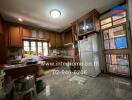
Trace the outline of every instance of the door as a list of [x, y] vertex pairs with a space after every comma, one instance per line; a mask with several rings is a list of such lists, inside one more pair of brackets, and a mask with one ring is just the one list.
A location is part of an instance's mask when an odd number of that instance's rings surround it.
[[107, 72], [110, 73], [118, 75], [121, 75], [130, 76], [130, 63], [129, 59], [130, 55], [129, 53], [130, 49], [128, 41], [128, 34], [126, 26], [126, 24], [122, 24], [120, 25], [106, 29], [102, 31], [104, 40], [104, 46], [105, 60], [107, 61], [105, 61], [107, 69]]

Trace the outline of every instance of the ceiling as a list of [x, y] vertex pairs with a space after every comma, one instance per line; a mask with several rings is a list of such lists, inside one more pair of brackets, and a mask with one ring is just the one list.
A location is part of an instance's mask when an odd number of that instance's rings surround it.
[[[24, 20], [23, 24], [40, 27], [43, 28], [49, 29], [54, 31], [58, 31], [58, 32], [62, 31], [70, 26], [73, 21], [95, 8], [96, 9], [101, 13], [115, 5], [118, 4], [124, 0], [0, 0], [0, 12], [5, 20], [19, 23], [17, 20], [17, 18], [21, 18]], [[57, 19], [54, 19], [50, 16], [49, 11], [53, 9], [59, 9], [61, 12], [61, 17]]]

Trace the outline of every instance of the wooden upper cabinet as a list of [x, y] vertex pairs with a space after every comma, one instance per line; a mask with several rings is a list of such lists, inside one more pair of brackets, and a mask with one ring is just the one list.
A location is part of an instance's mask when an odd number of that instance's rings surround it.
[[31, 30], [31, 38], [37, 38], [37, 31], [35, 30]]
[[27, 39], [30, 38], [28, 39], [32, 38], [36, 39], [37, 37], [37, 30], [25, 27], [23, 27], [22, 30], [22, 37]]
[[56, 46], [56, 34], [54, 33], [50, 33], [50, 38], [49, 36], [50, 40], [49, 38], [49, 44], [51, 48], [57, 47]]
[[99, 32], [100, 28], [99, 19], [99, 14], [97, 10], [95, 9], [93, 10], [80, 18], [75, 21], [72, 25], [72, 27], [73, 27], [76, 25], [77, 27], [76, 31], [78, 32], [75, 32], [75, 31], [74, 27], [72, 32], [74, 33], [72, 34], [75, 35], [73, 34], [77, 33], [78, 36], [82, 36], [90, 33]]
[[27, 28], [24, 28], [23, 26], [22, 31], [22, 37], [25, 38], [30, 38], [31, 34], [31, 30]]
[[9, 27], [9, 47], [22, 47], [22, 43], [21, 34], [22, 32], [21, 27], [17, 26], [13, 25], [15, 26], [11, 25]]
[[73, 42], [72, 39], [73, 41], [72, 31], [71, 30], [69, 31], [64, 33], [63, 38], [64, 36], [63, 40], [64, 39], [63, 43], [65, 44], [63, 45], [68, 44]]
[[49, 33], [46, 31], [41, 30], [43, 31], [38, 31], [38, 39], [42, 39], [47, 40], [49, 39]]
[[60, 33], [56, 33], [56, 47], [62, 47], [62, 38]]

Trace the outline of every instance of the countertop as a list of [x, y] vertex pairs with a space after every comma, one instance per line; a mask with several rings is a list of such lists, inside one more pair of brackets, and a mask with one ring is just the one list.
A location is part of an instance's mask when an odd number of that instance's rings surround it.
[[4, 69], [2, 70], [7, 70], [20, 68], [31, 66], [40, 65], [38, 64], [31, 64], [27, 65], [21, 64], [18, 64], [14, 65], [5, 65]]
[[52, 58], [50, 59], [55, 58], [66, 58], [73, 59], [75, 57], [71, 56], [47, 56], [43, 58], [45, 59], [49, 59]]

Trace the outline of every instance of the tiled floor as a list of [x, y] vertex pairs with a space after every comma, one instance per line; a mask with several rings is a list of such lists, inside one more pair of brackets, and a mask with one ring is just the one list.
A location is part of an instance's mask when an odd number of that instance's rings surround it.
[[78, 84], [77, 82], [73, 81], [69, 81], [70, 78], [74, 76], [75, 75], [63, 75], [61, 74], [57, 75], [53, 75], [52, 71], [51, 73], [47, 73], [45, 76], [41, 77], [46, 83], [48, 88], [40, 93], [38, 96], [38, 100], [132, 100], [132, 83], [130, 79], [121, 78], [117, 77], [112, 77], [108, 75], [102, 74], [95, 78], [90, 77], [86, 76], [80, 76], [85, 78], [88, 80], [83, 84]]

